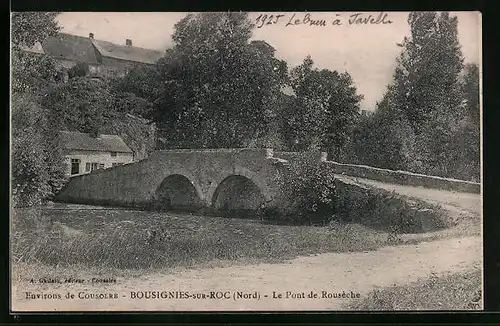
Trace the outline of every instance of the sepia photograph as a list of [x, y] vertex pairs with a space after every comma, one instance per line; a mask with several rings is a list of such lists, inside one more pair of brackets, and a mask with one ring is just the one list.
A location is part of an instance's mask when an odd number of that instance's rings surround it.
[[444, 311], [483, 310], [482, 129], [482, 17], [478, 11], [369, 12], [11, 12], [10, 73], [10, 303], [11, 313], [36, 312], [358, 311]]

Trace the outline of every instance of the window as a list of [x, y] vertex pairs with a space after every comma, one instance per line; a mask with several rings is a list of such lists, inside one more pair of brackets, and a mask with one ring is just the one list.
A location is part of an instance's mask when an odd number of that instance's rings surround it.
[[98, 168], [98, 163], [91, 163], [91, 171], [97, 170]]
[[99, 169], [104, 169], [104, 164], [102, 163], [99, 164]]
[[90, 172], [91, 170], [91, 163], [86, 162], [88, 163], [86, 163], [85, 172]]
[[111, 152], [111, 157], [116, 157], [117, 156], [117, 152]]
[[112, 167], [123, 165], [123, 163], [112, 163]]
[[80, 164], [80, 159], [71, 159], [71, 175], [79, 174]]

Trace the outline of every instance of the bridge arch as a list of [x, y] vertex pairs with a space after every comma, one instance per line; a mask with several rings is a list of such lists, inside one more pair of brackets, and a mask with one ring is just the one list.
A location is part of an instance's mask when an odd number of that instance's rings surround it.
[[209, 202], [214, 210], [242, 210], [249, 211], [254, 210], [266, 204], [272, 200], [271, 194], [265, 182], [255, 173], [243, 167], [236, 167], [233, 172], [222, 175], [219, 179], [212, 183], [207, 195]]
[[196, 210], [202, 207], [205, 197], [201, 188], [195, 177], [189, 172], [182, 169], [170, 169], [157, 178], [158, 182], [155, 183], [153, 196], [157, 208], [169, 210], [180, 210], [191, 211]]

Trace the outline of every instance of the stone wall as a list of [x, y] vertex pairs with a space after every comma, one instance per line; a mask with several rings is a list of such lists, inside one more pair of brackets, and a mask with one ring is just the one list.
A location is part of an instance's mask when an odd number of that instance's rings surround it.
[[278, 158], [284, 159], [290, 161], [301, 159], [302, 160], [304, 159], [318, 161], [324, 161], [326, 158], [326, 153], [318, 151], [300, 152], [273, 151], [273, 157]]
[[481, 188], [479, 183], [448, 178], [418, 174], [405, 171], [396, 171], [361, 165], [347, 164], [339, 163], [331, 161], [325, 161], [324, 164], [333, 169], [336, 174], [344, 174], [350, 176], [397, 184], [424, 187], [463, 192], [480, 193]]

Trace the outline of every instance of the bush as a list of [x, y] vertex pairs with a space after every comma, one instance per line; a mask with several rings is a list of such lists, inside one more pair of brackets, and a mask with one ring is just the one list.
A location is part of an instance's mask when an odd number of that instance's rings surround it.
[[89, 70], [89, 65], [83, 62], [78, 62], [77, 64], [70, 68], [68, 72], [69, 78], [80, 77], [84, 77], [89, 74], [90, 68]]
[[278, 173], [275, 182], [282, 191], [284, 195], [291, 203], [289, 208], [293, 215], [289, 214], [284, 218], [305, 222], [315, 222], [328, 220], [335, 211], [336, 201], [336, 193], [335, 180], [333, 171], [326, 171], [319, 162], [303, 157], [295, 160]]
[[22, 95], [15, 93], [12, 97], [12, 182], [12, 197], [14, 206], [33, 206], [41, 204], [43, 200], [47, 198], [60, 189], [64, 180], [64, 164], [61, 151], [57, 143], [57, 139], [47, 118], [48, 113], [39, 106], [34, 96]]

